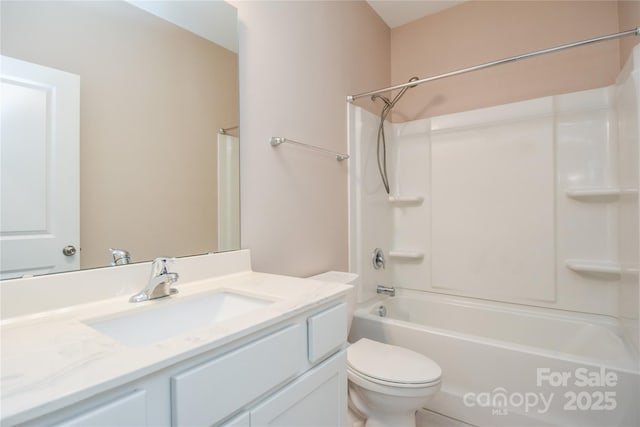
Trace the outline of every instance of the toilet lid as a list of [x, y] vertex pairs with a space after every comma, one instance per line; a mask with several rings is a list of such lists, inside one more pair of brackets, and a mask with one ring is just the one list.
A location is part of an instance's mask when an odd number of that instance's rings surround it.
[[394, 383], [415, 384], [423, 384], [433, 382], [440, 379], [442, 372], [438, 364], [423, 355], [408, 349], [362, 338], [347, 348], [347, 358], [349, 367], [358, 372], [372, 378]]

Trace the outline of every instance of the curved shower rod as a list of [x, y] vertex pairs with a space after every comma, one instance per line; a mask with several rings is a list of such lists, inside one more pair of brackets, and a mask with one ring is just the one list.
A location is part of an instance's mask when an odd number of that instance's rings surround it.
[[430, 77], [392, 86], [385, 88], [353, 95], [347, 96], [347, 102], [352, 102], [358, 98], [365, 97], [403, 88], [420, 84], [444, 78], [458, 75], [491, 67], [532, 57], [597, 42], [609, 40], [632, 35], [640, 36], [640, 27], [630, 30], [581, 41], [528, 53], [486, 63]]

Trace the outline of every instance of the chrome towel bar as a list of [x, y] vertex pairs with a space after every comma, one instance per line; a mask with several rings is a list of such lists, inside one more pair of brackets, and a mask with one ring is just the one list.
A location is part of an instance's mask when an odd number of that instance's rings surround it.
[[228, 134], [229, 131], [238, 129], [240, 127], [238, 126], [234, 126], [232, 127], [224, 128], [220, 128], [218, 129], [218, 133], [223, 135]]
[[349, 159], [349, 155], [336, 152], [327, 149], [304, 143], [285, 138], [286, 137], [271, 137], [270, 144], [275, 147], [283, 143], [288, 143], [295, 144], [301, 146], [320, 152], [328, 154], [335, 156], [338, 161]]

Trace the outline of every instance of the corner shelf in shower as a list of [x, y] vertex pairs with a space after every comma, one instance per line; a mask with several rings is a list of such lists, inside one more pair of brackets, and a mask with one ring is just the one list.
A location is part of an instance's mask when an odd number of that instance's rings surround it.
[[571, 188], [566, 190], [566, 195], [571, 198], [584, 201], [611, 201], [616, 200], [621, 194], [628, 193], [637, 193], [637, 190], [625, 190], [615, 187], [603, 187], [599, 188], [596, 187], [592, 188]]
[[404, 250], [397, 249], [395, 250], [391, 250], [388, 254], [390, 258], [394, 258], [408, 260], [420, 260], [424, 258], [424, 253], [420, 251]]
[[573, 259], [568, 259], [564, 262], [566, 266], [573, 271], [584, 273], [593, 273], [613, 275], [621, 275], [621, 269], [620, 265], [615, 263]]
[[418, 205], [422, 204], [424, 200], [424, 196], [404, 196], [397, 195], [393, 196], [389, 196], [388, 200], [390, 204], [399, 205]]

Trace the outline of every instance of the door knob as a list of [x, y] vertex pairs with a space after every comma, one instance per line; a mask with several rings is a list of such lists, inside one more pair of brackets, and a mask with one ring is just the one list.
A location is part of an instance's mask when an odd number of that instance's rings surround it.
[[72, 256], [76, 254], [76, 249], [73, 245], [69, 245], [67, 246], [66, 246], [62, 249], [62, 253], [66, 256]]

